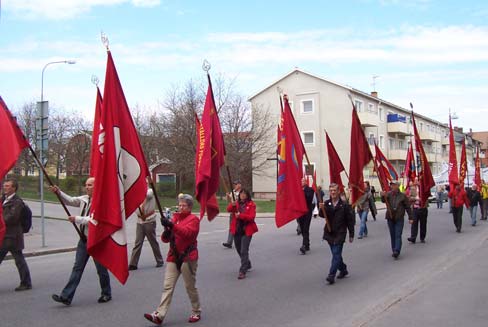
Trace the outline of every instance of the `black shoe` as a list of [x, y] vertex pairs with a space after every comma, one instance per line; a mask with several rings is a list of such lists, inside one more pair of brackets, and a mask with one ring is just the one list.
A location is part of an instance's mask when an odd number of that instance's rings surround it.
[[425, 243], [427, 242], [423, 239], [421, 239], [420, 241], [421, 243]]
[[19, 286], [15, 288], [15, 291], [23, 291], [32, 289], [32, 285], [26, 285], [20, 284]]
[[305, 246], [301, 246], [299, 250], [300, 250], [301, 254], [304, 255], [306, 254], [306, 247]]
[[337, 279], [342, 279], [344, 278], [349, 274], [347, 270], [343, 270], [345, 271], [340, 271], [339, 276], [338, 274]]
[[129, 271], [137, 270], [138, 268], [138, 267], [133, 265], [129, 265], [128, 268]]
[[399, 252], [393, 252], [392, 257], [396, 259], [398, 259], [399, 255], [400, 255]]
[[410, 237], [409, 236], [408, 241], [411, 242], [413, 244], [417, 243], [416, 242], [416, 240], [414, 238]]
[[156, 268], [162, 267], [164, 264], [164, 262], [159, 262], [156, 264]]
[[52, 297], [53, 300], [57, 302], [61, 303], [68, 306], [71, 304], [71, 301], [68, 299], [62, 297], [56, 294], [53, 294]]
[[223, 245], [223, 246], [227, 248], [232, 249], [232, 244], [230, 243], [225, 242], [221, 244]]
[[108, 302], [113, 298], [109, 295], [103, 295], [98, 299], [98, 303], [104, 303]]
[[335, 276], [331, 275], [328, 275], [326, 279], [327, 282], [331, 285], [335, 283]]
[[457, 233], [461, 233], [461, 229], [459, 228], [457, 228], [456, 231]]

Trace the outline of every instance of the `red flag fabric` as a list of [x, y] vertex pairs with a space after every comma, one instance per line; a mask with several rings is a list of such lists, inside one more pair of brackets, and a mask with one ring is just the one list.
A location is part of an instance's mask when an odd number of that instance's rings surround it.
[[373, 158], [370, 149], [355, 108], [353, 107], [350, 145], [351, 149], [350, 154], [349, 183], [351, 197], [350, 199], [352, 204], [355, 205], [364, 192], [364, 182], [363, 169]]
[[431, 194], [430, 190], [435, 184], [428, 162], [416, 125], [413, 110], [412, 113], [412, 122], [414, 130], [415, 144], [416, 151], [419, 164], [418, 165], [417, 173], [419, 188], [420, 206], [425, 207]]
[[29, 144], [20, 128], [19, 127], [14, 117], [13, 117], [3, 99], [0, 96], [0, 137], [1, 141], [0, 146], [0, 179], [1, 181], [15, 164], [20, 154], [24, 148], [29, 147]]
[[275, 215], [275, 221], [278, 228], [299, 217], [308, 211], [301, 183], [303, 176], [302, 167], [303, 157], [305, 150], [288, 102], [288, 98], [284, 97], [284, 109], [282, 113], [282, 128], [280, 132], [281, 138], [279, 142], [278, 170], [277, 189]]
[[147, 191], [146, 177], [149, 175], [147, 166], [139, 140], [110, 51], [108, 53], [103, 102], [100, 119], [100, 131], [98, 145], [100, 157], [97, 163], [91, 213], [93, 220], [89, 225], [88, 241], [87, 245], [89, 254], [96, 260], [112, 272], [121, 283], [125, 285], [128, 275], [126, 220], [145, 199]]
[[478, 191], [482, 190], [481, 189], [481, 166], [479, 154], [479, 147], [477, 147], [477, 149], [475, 161], [475, 169], [474, 182], [477, 186]]
[[0, 248], [2, 245], [6, 230], [6, 226], [3, 217], [3, 209], [1, 204], [0, 207]]
[[381, 151], [379, 147], [375, 143], [375, 156], [374, 160], [375, 162], [375, 166], [381, 187], [383, 191], [390, 191], [390, 181], [398, 179], [398, 174], [391, 163], [388, 160]]
[[329, 137], [327, 131], [326, 134], [327, 150], [329, 162], [329, 167], [330, 183], [336, 183], [339, 187], [339, 191], [342, 193], [344, 190], [344, 186], [340, 174], [342, 171], [346, 171], [331, 140]]
[[413, 149], [412, 143], [411, 142], [407, 151], [407, 154], [405, 166], [404, 175], [407, 179], [407, 181], [406, 185], [409, 185], [409, 182], [415, 180], [416, 176], [416, 167], [414, 158]]
[[449, 157], [448, 176], [449, 184], [451, 185], [451, 189], [454, 189], [453, 185], [458, 184], [459, 182], [456, 153], [454, 134], [451, 121], [451, 117], [449, 117], [449, 125], [450, 129], [449, 138]]
[[95, 111], [94, 122], [92, 136], [91, 148], [90, 169], [90, 176], [95, 176], [96, 172], [97, 163], [101, 154], [98, 150], [98, 143], [100, 128], [100, 119], [102, 107], [102, 96], [97, 85], [97, 93]]
[[[0, 182], [15, 164], [20, 154], [24, 148], [29, 147], [29, 144], [14, 118], [1, 96], [0, 99], [0, 156]], [[6, 228], [2, 213], [2, 207], [0, 203], [0, 247], [1, 245], [5, 234]]]
[[199, 146], [196, 153], [197, 158], [195, 170], [196, 174], [196, 197], [201, 206], [200, 213], [201, 220], [206, 212], [209, 221], [213, 220], [219, 212], [219, 208], [216, 196], [219, 187], [220, 173], [220, 168], [224, 165], [225, 149], [221, 127], [215, 105], [210, 77], [208, 77], [209, 83], [202, 118], [199, 136]]
[[465, 140], [463, 140], [462, 147], [460, 162], [459, 173], [459, 181], [461, 186], [464, 187], [464, 182], [467, 175], [467, 166], [466, 149]]

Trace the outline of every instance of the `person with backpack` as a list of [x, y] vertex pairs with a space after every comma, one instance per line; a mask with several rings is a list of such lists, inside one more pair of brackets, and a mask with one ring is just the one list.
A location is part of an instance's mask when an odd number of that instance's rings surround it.
[[22, 251], [24, 248], [24, 232], [22, 214], [24, 212], [30, 212], [30, 209], [24, 209], [26, 206], [21, 199], [16, 193], [18, 189], [18, 182], [12, 178], [7, 178], [3, 184], [2, 206], [3, 210], [3, 215], [5, 222], [6, 230], [3, 242], [0, 249], [0, 265], [9, 251], [13, 257], [20, 276], [20, 285], [14, 289], [17, 291], [23, 291], [32, 289], [32, 286], [30, 272], [26, 262]]

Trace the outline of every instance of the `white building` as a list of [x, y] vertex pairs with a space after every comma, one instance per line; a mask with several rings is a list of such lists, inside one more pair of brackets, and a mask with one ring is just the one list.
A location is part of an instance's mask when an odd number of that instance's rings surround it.
[[[404, 170], [407, 147], [414, 135], [410, 117], [411, 111], [379, 98], [376, 92], [369, 94], [358, 90], [300, 70], [296, 69], [281, 78], [250, 97], [253, 110], [269, 110], [278, 125], [280, 109], [279, 90], [288, 95], [291, 107], [303, 140], [311, 165], [316, 167], [318, 185], [328, 186], [329, 180], [329, 173], [326, 148], [325, 130], [327, 131], [348, 173], [349, 168], [351, 116], [352, 112], [351, 97], [355, 104], [364, 130], [374, 155], [374, 140], [376, 140], [382, 151], [392, 163], [399, 174]], [[441, 172], [443, 162], [447, 162], [449, 150], [448, 126], [441, 122], [416, 114], [416, 123], [433, 175]], [[277, 161], [269, 160], [266, 168], [258, 174], [253, 172], [253, 190], [256, 198], [274, 198], [276, 190], [276, 169]], [[373, 167], [371, 163], [369, 168], [364, 171], [365, 180], [370, 180], [379, 191], [379, 183], [373, 172]], [[474, 154], [471, 138], [467, 138], [467, 161], [472, 161]], [[459, 161], [461, 151], [460, 143], [466, 134], [456, 133], [457, 157]], [[275, 158], [277, 153], [269, 153], [266, 158]], [[343, 172], [343, 183], [347, 185], [347, 178]], [[271, 138], [269, 142], [276, 142], [276, 138]], [[314, 170], [308, 169], [308, 175]], [[449, 116], [446, 110], [446, 121]]]

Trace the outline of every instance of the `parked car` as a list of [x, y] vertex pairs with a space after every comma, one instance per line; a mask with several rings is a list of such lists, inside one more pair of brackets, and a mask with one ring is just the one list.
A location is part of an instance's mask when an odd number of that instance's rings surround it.
[[[431, 194], [428, 200], [431, 204], [432, 203], [437, 201], [437, 187], [435, 186], [431, 188], [430, 192]], [[441, 198], [442, 202], [447, 202], [448, 200], [448, 192], [444, 190], [442, 193]]]

